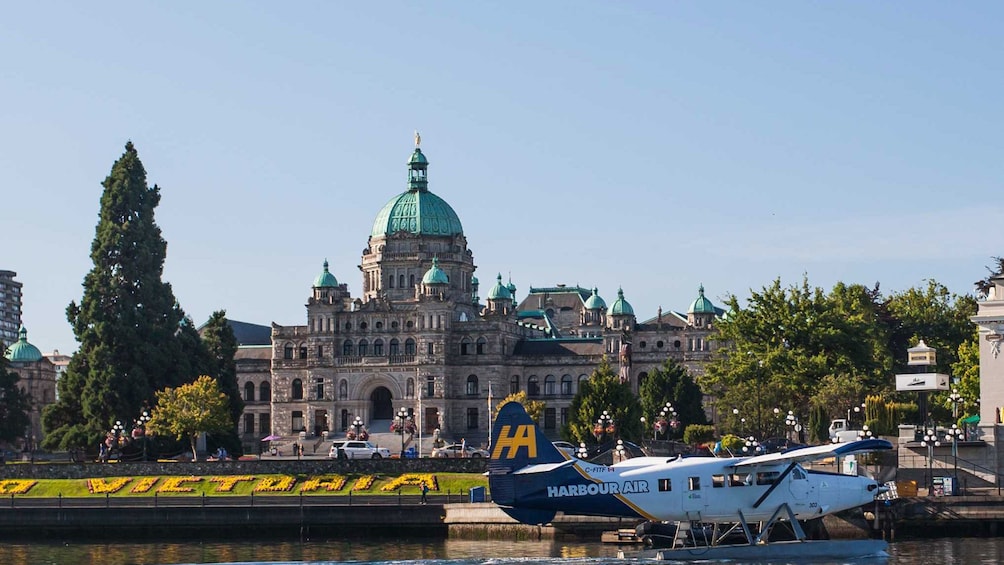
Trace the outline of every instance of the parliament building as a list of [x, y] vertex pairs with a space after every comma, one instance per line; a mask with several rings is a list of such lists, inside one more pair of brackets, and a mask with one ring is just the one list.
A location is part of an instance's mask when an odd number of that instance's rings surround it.
[[497, 273], [479, 282], [473, 253], [454, 208], [429, 189], [428, 160], [417, 143], [407, 163], [407, 190], [391, 198], [376, 215], [361, 258], [361, 283], [354, 295], [325, 260], [307, 295], [305, 324], [293, 326], [272, 325], [269, 346], [241, 346], [237, 355], [239, 379], [246, 406], [239, 429], [248, 443], [270, 434], [319, 436], [347, 431], [358, 418], [367, 426], [392, 420], [405, 412], [426, 435], [438, 429], [445, 438], [465, 438], [470, 445], [488, 441], [490, 407], [511, 393], [525, 391], [529, 397], [547, 402], [541, 425], [554, 436], [569, 417], [569, 405], [579, 386], [606, 356], [611, 365], [636, 390], [647, 374], [671, 356], [697, 375], [712, 352], [709, 337], [721, 310], [714, 307], [701, 286], [686, 313], [667, 312], [639, 321], [621, 288], [608, 304], [597, 289], [563, 285], [529, 289], [525, 298], [517, 302], [517, 287]]

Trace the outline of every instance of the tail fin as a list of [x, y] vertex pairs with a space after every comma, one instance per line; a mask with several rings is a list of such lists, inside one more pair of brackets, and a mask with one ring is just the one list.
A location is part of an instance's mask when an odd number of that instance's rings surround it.
[[[556, 514], [554, 509], [513, 508], [517, 501], [517, 491], [522, 490], [517, 484], [515, 471], [531, 465], [564, 462], [566, 458], [539, 429], [519, 402], [509, 402], [501, 408], [495, 420], [492, 432], [493, 443], [488, 468], [489, 484], [492, 500], [513, 518], [523, 523], [540, 524], [550, 522]], [[535, 483], [537, 479], [529, 479]]]
[[509, 402], [501, 408], [495, 420], [492, 432], [493, 441], [489, 469], [498, 472], [510, 472], [529, 465], [565, 462], [566, 458], [540, 430], [519, 402]]

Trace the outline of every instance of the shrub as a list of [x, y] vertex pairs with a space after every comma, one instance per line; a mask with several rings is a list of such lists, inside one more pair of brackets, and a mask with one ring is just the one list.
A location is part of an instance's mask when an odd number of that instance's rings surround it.
[[693, 424], [686, 426], [683, 436], [683, 441], [688, 444], [692, 445], [710, 441], [714, 438], [715, 431], [714, 426], [710, 425]]

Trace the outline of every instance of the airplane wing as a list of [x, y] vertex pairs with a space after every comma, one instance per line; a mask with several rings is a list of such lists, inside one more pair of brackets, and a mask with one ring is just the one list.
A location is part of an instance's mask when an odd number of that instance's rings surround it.
[[833, 457], [843, 457], [854, 454], [893, 449], [890, 441], [879, 439], [867, 439], [852, 442], [831, 444], [801, 448], [784, 452], [750, 457], [733, 464], [735, 468], [751, 467], [755, 466], [776, 464], [799, 463]]
[[545, 463], [526, 466], [512, 473], [512, 474], [516, 475], [540, 473], [544, 473], [553, 471], [559, 468], [565, 467], [573, 465], [577, 460], [573, 459], [555, 463]]

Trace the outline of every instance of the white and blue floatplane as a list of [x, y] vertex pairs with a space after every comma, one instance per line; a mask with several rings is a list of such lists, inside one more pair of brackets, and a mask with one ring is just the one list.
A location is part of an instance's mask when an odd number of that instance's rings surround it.
[[[882, 554], [888, 547], [883, 540], [808, 540], [800, 522], [870, 503], [887, 488], [870, 478], [806, 469], [801, 464], [823, 459], [893, 449], [889, 441], [874, 439], [810, 447], [759, 456], [722, 458], [708, 457], [637, 457], [608, 466], [577, 459], [555, 448], [518, 402], [504, 404], [494, 423], [492, 450], [488, 473], [492, 500], [514, 519], [527, 524], [547, 524], [558, 513], [636, 518], [650, 521], [676, 523], [674, 538], [667, 549], [644, 551], [638, 556], [677, 560], [718, 559], [851, 558]], [[770, 531], [781, 521], [790, 527], [793, 541], [770, 541]], [[699, 537], [690, 526], [697, 524], [713, 525]], [[733, 542], [739, 532], [743, 542]]]

